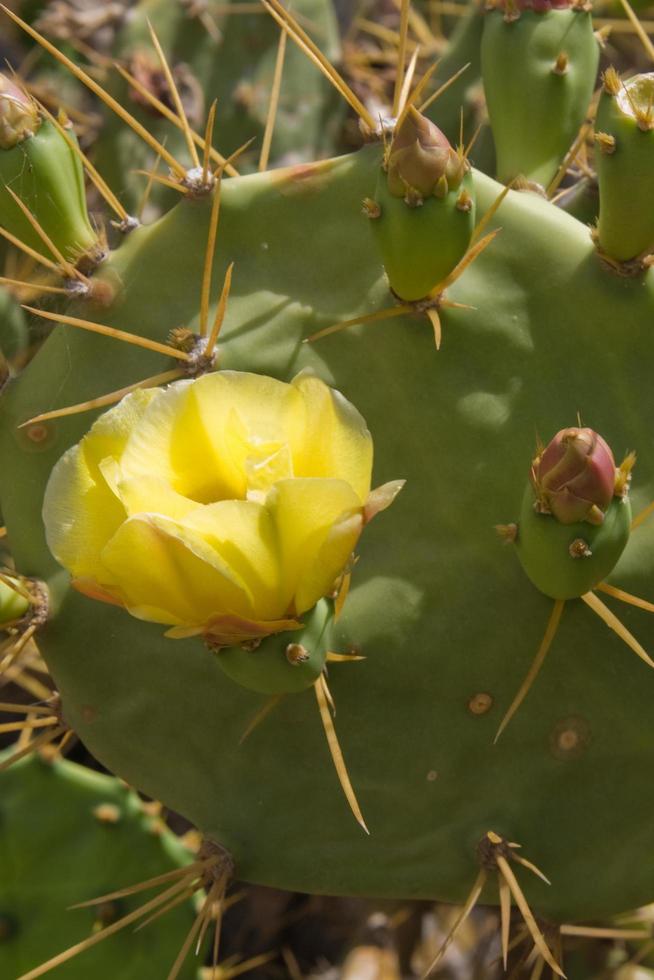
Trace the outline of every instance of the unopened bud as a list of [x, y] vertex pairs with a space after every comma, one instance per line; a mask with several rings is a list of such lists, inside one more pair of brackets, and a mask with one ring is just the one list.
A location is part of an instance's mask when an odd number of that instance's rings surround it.
[[403, 197], [412, 192], [426, 198], [434, 195], [442, 197], [450, 189], [459, 185], [467, 169], [467, 164], [456, 152], [440, 129], [427, 118], [419, 113], [414, 107], [410, 107], [394, 134], [387, 161], [388, 185], [391, 194], [396, 197]]
[[0, 75], [0, 149], [8, 150], [35, 133], [40, 124], [39, 114], [35, 104], [28, 94], [4, 75]]
[[602, 437], [589, 428], [569, 428], [560, 431], [543, 451], [533, 460], [530, 477], [537, 497], [535, 508], [540, 513], [551, 514], [561, 523], [567, 525], [583, 521], [597, 525], [603, 523], [605, 513], [615, 493], [616, 479], [616, 467], [611, 449]]

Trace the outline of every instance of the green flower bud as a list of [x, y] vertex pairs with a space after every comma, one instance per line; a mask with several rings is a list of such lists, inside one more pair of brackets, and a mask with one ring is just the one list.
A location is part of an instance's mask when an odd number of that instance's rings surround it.
[[475, 224], [475, 193], [469, 164], [463, 153], [455, 152], [439, 128], [411, 106], [399, 123], [379, 174], [374, 199], [367, 199], [365, 206], [391, 288], [398, 297], [409, 302], [422, 300], [448, 276], [462, 259], [469, 247]]
[[558, 3], [550, 9], [540, 0], [531, 9], [519, 9], [525, 5], [521, 2], [508, 4], [505, 9], [486, 10], [481, 48], [481, 68], [488, 111], [496, 150], [498, 179], [506, 183], [522, 174], [529, 181], [546, 187], [554, 177], [566, 152], [579, 132], [592, 97], [599, 59], [599, 46], [594, 34], [591, 14], [577, 4], [558, 10]]
[[614, 70], [609, 67], [604, 76], [604, 84], [598, 106], [596, 126], [600, 152], [595, 155], [600, 195], [600, 205], [597, 235], [600, 251], [619, 262], [627, 262], [651, 251], [654, 247], [654, 73], [641, 74], [622, 81]]
[[411, 106], [394, 133], [387, 160], [388, 189], [394, 197], [415, 197], [426, 198], [434, 195], [441, 198], [451, 189], [458, 187], [469, 168], [466, 161], [453, 149], [446, 137], [436, 125]]

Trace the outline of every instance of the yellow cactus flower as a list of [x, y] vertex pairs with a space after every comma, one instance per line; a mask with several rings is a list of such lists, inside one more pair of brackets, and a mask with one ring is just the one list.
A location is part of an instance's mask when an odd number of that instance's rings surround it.
[[313, 376], [301, 375], [288, 384], [261, 375], [224, 371], [158, 389], [136, 390], [99, 418], [81, 442], [70, 449], [54, 467], [46, 492], [43, 511], [48, 543], [54, 556], [71, 574], [75, 588], [91, 597], [120, 605], [139, 618], [168, 625], [171, 637], [202, 634], [218, 646], [232, 645], [300, 626], [297, 618], [330, 591], [348, 562], [365, 522], [390, 503], [402, 485], [400, 481], [371, 492], [372, 438], [361, 415], [344, 397]]

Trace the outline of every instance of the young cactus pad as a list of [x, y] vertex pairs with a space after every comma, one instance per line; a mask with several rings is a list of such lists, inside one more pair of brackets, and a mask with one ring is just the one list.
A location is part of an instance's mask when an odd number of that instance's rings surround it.
[[[654, 498], [652, 279], [621, 280], [600, 262], [584, 225], [535, 196], [509, 192], [494, 220], [503, 230], [447, 291], [463, 307], [442, 308], [447, 343], [437, 356], [426, 320], [404, 313], [335, 332], [314, 343], [301, 342], [324, 326], [396, 310], [360, 201], [374, 194], [382, 148], [373, 145], [341, 159], [223, 181], [214, 280], [234, 261], [231, 295], [218, 350], [220, 368], [268, 375], [287, 382], [308, 366], [360, 410], [375, 438], [374, 482], [407, 478], [401, 497], [362, 535], [350, 593], [333, 633], [333, 650], [367, 657], [357, 665], [330, 665], [329, 683], [338, 707], [339, 739], [371, 833], [364, 837], [337, 788], [315, 704], [307, 691], [285, 696], [240, 746], [241, 735], [268, 699], [234, 683], [197, 638], [172, 641], [160, 629], [72, 591], [47, 547], [40, 517], [45, 487], [56, 461], [89, 430], [85, 414], [43, 421], [50, 439], [35, 443], [25, 422], [43, 412], [85, 401], [173, 368], [163, 355], [62, 324], [2, 398], [2, 414], [0, 495], [18, 569], [51, 584], [53, 614], [38, 638], [63, 699], [66, 718], [105, 766], [180, 812], [231, 852], [242, 879], [309, 891], [463, 901], [479, 873], [477, 845], [492, 831], [503, 841], [519, 841], [553, 885], [515, 869], [531, 907], [552, 921], [596, 918], [653, 900], [654, 883], [653, 793], [646, 775], [654, 754], [647, 730], [654, 676], [581, 600], [570, 600], [542, 676], [498, 746], [492, 736], [543, 633], [553, 602], [535, 588], [509, 550], [499, 542], [493, 525], [518, 513], [535, 432], [558, 432], [580, 413], [617, 452], [635, 447], [639, 457], [630, 497], [637, 516]], [[94, 274], [114, 297], [106, 308], [78, 301], [69, 313], [163, 342], [172, 328], [199, 324], [199, 292], [213, 201], [186, 196], [157, 223], [133, 231]], [[654, 588], [654, 521], [642, 520], [609, 579], [622, 589], [651, 599]], [[650, 612], [620, 603], [618, 614], [635, 634], [651, 636]], [[502, 186], [473, 170], [479, 213], [485, 214]], [[287, 643], [304, 643], [300, 630], [287, 633]], [[481, 899], [498, 900], [494, 886]]]
[[654, 200], [654, 113], [652, 106], [654, 99], [654, 73], [638, 75], [623, 82], [614, 70], [610, 69], [605, 74], [596, 117], [597, 168], [601, 197], [600, 212], [597, 233], [599, 248], [609, 257], [622, 262], [634, 259], [647, 253], [654, 247], [654, 220], [652, 216]]
[[94, 262], [102, 254], [103, 248], [98, 235], [91, 226], [86, 207], [83, 170], [79, 159], [70, 145], [76, 138], [72, 130], [67, 136], [49, 120], [40, 121], [36, 131], [11, 148], [0, 146], [0, 219], [4, 228], [25, 245], [53, 261], [53, 250], [36, 230], [16, 200], [16, 195], [65, 261], [74, 263], [86, 255]]
[[495, 9], [486, 10], [482, 43], [482, 74], [497, 156], [498, 179], [506, 182], [520, 176], [546, 187], [555, 175], [562, 159], [576, 136], [588, 110], [594, 87], [599, 58], [599, 46], [593, 32], [591, 16], [585, 5], [575, 3], [551, 4], [547, 0], [530, 10], [521, 0], [507, 0]]

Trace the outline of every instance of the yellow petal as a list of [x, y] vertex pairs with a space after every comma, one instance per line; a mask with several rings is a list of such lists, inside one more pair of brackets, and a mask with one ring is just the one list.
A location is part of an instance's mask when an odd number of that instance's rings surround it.
[[206, 501], [246, 496], [247, 488], [267, 490], [275, 480], [292, 475], [292, 446], [302, 434], [302, 407], [297, 392], [289, 385], [269, 377], [246, 373], [226, 371], [200, 378], [193, 390], [199, 420], [206, 429], [212, 442], [214, 457], [223, 469], [229, 465], [234, 488], [240, 480], [240, 491], [202, 499]]
[[77, 445], [71, 448], [56, 464], [47, 487], [43, 507], [43, 517], [48, 545], [55, 558], [69, 570], [73, 577], [94, 579], [98, 577], [99, 553], [125, 518], [125, 510], [101, 477], [97, 480], [93, 479], [81, 446]]
[[175, 492], [161, 477], [151, 476], [143, 476], [130, 479], [121, 479], [121, 472], [115, 484], [117, 494], [122, 503], [128, 517], [144, 513], [155, 513], [180, 522], [191, 513], [198, 509], [197, 503]]
[[370, 490], [373, 452], [372, 439], [363, 418], [354, 406], [339, 393], [314, 376], [302, 374], [293, 379], [292, 385], [301, 394], [305, 409], [305, 429], [301, 443], [294, 451], [294, 472], [297, 477], [339, 478], [349, 483], [358, 495], [360, 503], [364, 503]]
[[332, 526], [318, 551], [306, 565], [296, 592], [295, 607], [299, 614], [312, 607], [319, 598], [329, 593], [349, 560], [363, 528], [362, 514], [358, 511], [354, 513], [348, 511]]
[[[125, 481], [147, 477], [159, 478], [177, 493], [199, 503], [214, 499], [243, 495], [245, 482], [242, 476], [229, 470], [229, 459], [222, 465], [215, 457], [212, 441], [198, 414], [193, 382], [181, 381], [167, 387], [163, 397], [154, 403], [131, 434], [120, 462], [122, 476]], [[216, 425], [224, 425], [224, 419], [216, 418]]]
[[53, 469], [44, 497], [43, 516], [48, 544], [53, 554], [71, 573], [74, 578], [97, 579], [99, 570], [99, 553], [125, 518], [125, 510], [107, 485], [100, 469], [100, 463], [105, 458], [119, 458], [132, 428], [142, 416], [147, 406], [159, 393], [155, 390], [138, 390], [123, 400], [113, 410], [99, 417], [81, 443], [67, 451]]
[[230, 614], [250, 618], [253, 614], [252, 596], [244, 583], [199, 536], [173, 522], [152, 514], [142, 514], [124, 522], [100, 555], [110, 581], [118, 582], [122, 601], [133, 615], [172, 625], [200, 625], [217, 615]]
[[281, 567], [280, 575], [285, 587], [295, 596], [294, 613], [299, 614], [312, 606], [329, 591], [346, 564], [358, 538], [362, 525], [362, 509], [358, 496], [349, 484], [342, 480], [305, 478], [281, 481], [269, 492], [267, 504], [276, 526]]
[[157, 388], [138, 389], [124, 398], [115, 406], [99, 417], [81, 443], [84, 450], [86, 462], [95, 477], [94, 467], [107, 457], [112, 457], [119, 460], [134, 429], [139, 426], [149, 406], [162, 397], [164, 390]]
[[[232, 616], [223, 616], [210, 621], [203, 632], [205, 636], [212, 641], [212, 647], [226, 647], [238, 645], [255, 639], [259, 640], [276, 633], [302, 629], [304, 624], [295, 619], [273, 620], [247, 620]], [[167, 635], [171, 635], [171, 631], [167, 631]]]
[[125, 477], [155, 474], [167, 481], [179, 493], [202, 504], [225, 499], [244, 499], [247, 491], [246, 462], [251, 455], [270, 456], [292, 438], [297, 425], [293, 418], [301, 416], [300, 399], [292, 387], [273, 379], [241, 372], [220, 372], [207, 375], [193, 382], [182, 381], [169, 386], [164, 397], [147, 412], [130, 439], [121, 463]]
[[262, 505], [251, 501], [229, 500], [197, 508], [183, 519], [183, 526], [203, 540], [247, 586], [255, 605], [257, 620], [277, 620], [285, 615], [293, 598], [292, 593], [284, 589], [281, 581], [277, 543], [274, 524], [269, 511]]

